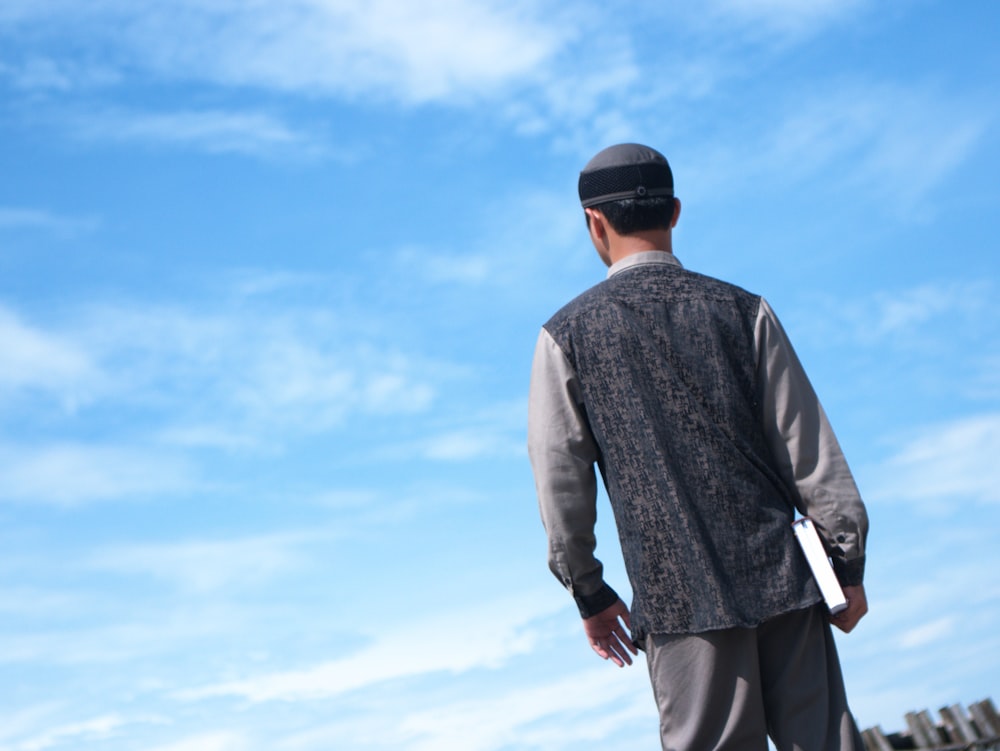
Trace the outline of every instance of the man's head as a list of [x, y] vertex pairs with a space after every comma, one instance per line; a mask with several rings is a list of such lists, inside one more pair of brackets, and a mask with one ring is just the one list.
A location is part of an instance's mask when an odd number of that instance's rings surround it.
[[[601, 212], [615, 231], [622, 236], [650, 230], [670, 229], [673, 225], [676, 203], [674, 196], [672, 171], [665, 157], [654, 149], [638, 144], [626, 143], [606, 148], [591, 159], [580, 174], [578, 188], [581, 204], [586, 209], [591, 208]], [[587, 212], [588, 226], [591, 214]]]
[[578, 186], [579, 196], [586, 215], [588, 230], [595, 247], [602, 260], [608, 265], [631, 253], [654, 249], [672, 252], [671, 232], [679, 217], [680, 201], [674, 197], [672, 172], [666, 158], [654, 149], [638, 144], [620, 144], [605, 149], [590, 160], [580, 175]]

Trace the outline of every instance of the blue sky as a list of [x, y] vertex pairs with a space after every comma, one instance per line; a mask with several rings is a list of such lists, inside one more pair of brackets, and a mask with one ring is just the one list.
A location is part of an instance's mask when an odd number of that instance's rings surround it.
[[[899, 730], [904, 711], [1000, 696], [1000, 545], [1000, 311], [995, 240], [1000, 6], [990, 1], [713, 0], [697, 3], [452, 0], [161, 0], [2, 0], [0, 29], [0, 750], [287, 751], [508, 751], [657, 747], [656, 719], [643, 665], [619, 671], [589, 652], [572, 602], [549, 573], [524, 443], [528, 372], [537, 329], [562, 303], [603, 277], [574, 195], [577, 172], [595, 151], [618, 141], [644, 141], [668, 154], [684, 208], [674, 247], [683, 264], [764, 294], [782, 318], [835, 426], [871, 512], [867, 587], [872, 611], [853, 634], [838, 639], [858, 722]], [[598, 546], [612, 585], [628, 593], [606, 506]]]

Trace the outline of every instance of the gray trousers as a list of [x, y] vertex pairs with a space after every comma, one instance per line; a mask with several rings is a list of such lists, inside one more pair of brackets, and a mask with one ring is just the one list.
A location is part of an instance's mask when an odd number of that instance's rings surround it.
[[654, 695], [660, 714], [661, 737], [664, 751], [765, 751], [769, 734], [778, 751], [864, 751], [864, 746], [848, 707], [838, 655], [823, 604], [779, 616], [753, 628], [736, 628], [691, 635], [650, 635], [644, 643]]

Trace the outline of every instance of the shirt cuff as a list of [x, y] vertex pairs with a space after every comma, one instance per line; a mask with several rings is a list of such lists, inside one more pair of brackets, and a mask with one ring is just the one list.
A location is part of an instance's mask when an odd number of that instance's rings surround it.
[[590, 595], [573, 595], [582, 618], [589, 618], [601, 612], [614, 604], [620, 599], [618, 595], [610, 586], [605, 583], [598, 591]]
[[865, 563], [864, 556], [848, 561], [834, 557], [832, 561], [835, 574], [841, 586], [858, 586], [863, 583]]

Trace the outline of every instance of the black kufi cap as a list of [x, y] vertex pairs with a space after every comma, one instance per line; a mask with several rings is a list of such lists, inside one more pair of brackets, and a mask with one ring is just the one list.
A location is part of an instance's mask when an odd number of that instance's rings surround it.
[[646, 146], [628, 143], [608, 147], [593, 157], [580, 174], [578, 188], [581, 204], [585, 208], [608, 202], [626, 199], [674, 195], [672, 171], [665, 157], [657, 151]]

